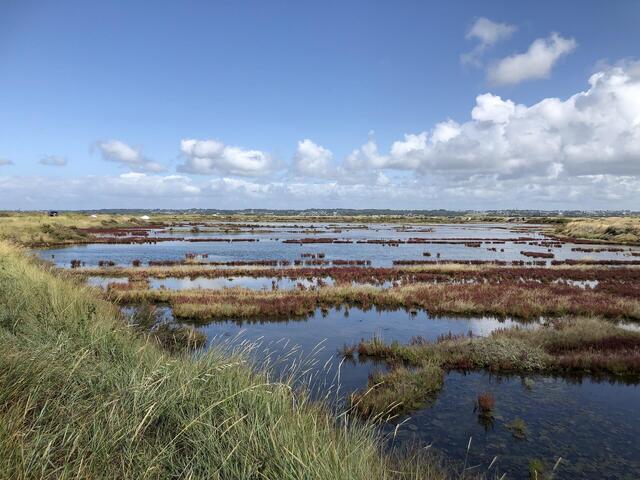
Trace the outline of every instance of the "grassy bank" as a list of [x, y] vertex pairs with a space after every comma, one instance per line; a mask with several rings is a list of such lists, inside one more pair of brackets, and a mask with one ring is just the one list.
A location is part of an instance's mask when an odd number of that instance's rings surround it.
[[557, 320], [537, 330], [514, 328], [495, 331], [489, 337], [444, 336], [435, 341], [427, 341], [419, 337], [414, 338], [409, 344], [403, 345], [396, 342], [386, 343], [377, 337], [344, 349], [343, 354], [351, 358], [355, 355], [385, 360], [392, 367], [389, 372], [377, 373], [370, 378], [368, 388], [351, 396], [352, 403], [359, 412], [366, 416], [383, 417], [412, 410], [422, 406], [442, 388], [445, 371], [454, 369], [462, 371], [484, 369], [500, 373], [533, 373], [584, 375], [603, 375], [640, 380], [640, 333], [625, 330], [605, 321], [594, 318], [566, 318]]
[[569, 222], [556, 228], [557, 234], [570, 240], [575, 239], [592, 240], [623, 244], [629, 244], [636, 245], [640, 244], [640, 217], [612, 217], [610, 218], [586, 219], [577, 219]]
[[250, 368], [242, 356], [214, 351], [196, 359], [166, 354], [152, 343], [139, 338], [119, 320], [115, 306], [93, 297], [90, 290], [60, 278], [16, 249], [0, 241], [0, 433], [0, 478], [15, 479], [40, 478], [239, 478], [348, 478], [445, 478], [443, 471], [429, 462], [395, 464], [381, 452], [381, 444], [370, 427], [359, 425], [337, 426], [335, 419], [321, 406], [309, 402], [303, 394], [294, 394], [289, 384], [274, 381]]
[[0, 240], [6, 240], [23, 245], [33, 246], [61, 245], [88, 242], [96, 237], [81, 230], [86, 228], [107, 227], [127, 227], [143, 225], [147, 222], [134, 217], [119, 215], [100, 215], [95, 217], [80, 213], [66, 213], [52, 218], [45, 213], [6, 213], [0, 216]]

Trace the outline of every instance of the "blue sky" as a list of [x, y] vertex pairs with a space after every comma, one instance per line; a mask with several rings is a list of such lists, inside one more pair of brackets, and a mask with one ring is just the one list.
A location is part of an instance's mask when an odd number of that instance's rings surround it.
[[[640, 56], [640, 1], [435, 2], [271, 1], [184, 2], [2, 1], [0, 5], [0, 164], [0, 208], [165, 207], [277, 207], [504, 208], [633, 208], [639, 198], [640, 144], [640, 111], [628, 110], [613, 130], [602, 119], [618, 113], [605, 99], [625, 78], [617, 109], [627, 107], [640, 82], [637, 60]], [[590, 89], [589, 78], [600, 71], [604, 76], [588, 96], [598, 102], [587, 119], [581, 106], [561, 106], [563, 125], [553, 124], [560, 114], [523, 110], [549, 98], [567, 99]], [[491, 112], [471, 118], [478, 96], [488, 93], [516, 106], [508, 119], [493, 114], [503, 106], [491, 100]], [[435, 126], [450, 119], [454, 122], [455, 137], [436, 144]], [[517, 140], [542, 125], [556, 133], [523, 146]], [[368, 142], [376, 147], [376, 155], [353, 151]], [[500, 136], [494, 147], [479, 155], [478, 147]], [[624, 148], [609, 153], [607, 147], [623, 138]], [[549, 150], [536, 151], [546, 141]], [[605, 159], [593, 156], [604, 149]], [[497, 125], [489, 134], [489, 121]]]

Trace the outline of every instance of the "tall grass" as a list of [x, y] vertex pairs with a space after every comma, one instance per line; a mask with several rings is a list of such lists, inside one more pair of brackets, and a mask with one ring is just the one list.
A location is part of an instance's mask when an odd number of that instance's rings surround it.
[[565, 225], [558, 227], [556, 230], [560, 235], [575, 239], [599, 240], [617, 243], [640, 244], [640, 218], [636, 217], [612, 217], [610, 218], [586, 219], [580, 219], [569, 222]]
[[345, 420], [339, 423], [323, 406], [310, 402], [303, 393], [295, 393], [289, 384], [277, 382], [249, 367], [242, 354], [231, 355], [214, 350], [196, 359], [184, 356], [171, 356], [133, 334], [126, 325], [118, 321], [115, 306], [92, 297], [91, 291], [54, 275], [48, 269], [26, 258], [20, 250], [0, 242], [0, 437], [0, 479], [119, 478], [152, 479], [181, 478], [363, 479], [380, 478], [446, 478], [440, 467], [423, 459], [410, 465], [392, 461], [381, 452], [381, 442], [370, 427]]

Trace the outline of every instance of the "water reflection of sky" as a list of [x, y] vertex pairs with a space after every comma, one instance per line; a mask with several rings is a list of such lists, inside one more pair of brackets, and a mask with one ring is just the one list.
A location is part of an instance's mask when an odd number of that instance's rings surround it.
[[[302, 253], [325, 253], [325, 260], [371, 260], [374, 266], [391, 266], [394, 260], [420, 260], [438, 258], [456, 260], [532, 260], [521, 255], [521, 251], [547, 252], [548, 248], [534, 245], [518, 244], [512, 241], [522, 236], [544, 240], [540, 233], [528, 230], [524, 232], [511, 230], [515, 225], [432, 225], [433, 232], [415, 231], [397, 231], [393, 225], [376, 225], [366, 229], [353, 229], [343, 228], [339, 234], [329, 230], [311, 234], [298, 229], [291, 233], [290, 229], [282, 229], [274, 233], [225, 233], [221, 232], [181, 233], [177, 236], [207, 238], [257, 238], [257, 242], [160, 242], [156, 244], [124, 245], [93, 244], [41, 250], [37, 252], [43, 259], [53, 261], [58, 265], [68, 267], [72, 259], [80, 259], [90, 266], [96, 266], [99, 260], [111, 260], [120, 265], [131, 265], [132, 260], [140, 260], [145, 264], [150, 260], [183, 260], [186, 253], [207, 254], [209, 261], [217, 262], [261, 260], [299, 260]], [[410, 238], [440, 239], [455, 238], [496, 238], [508, 242], [503, 244], [484, 243], [480, 248], [467, 247], [463, 244], [401, 244], [396, 247], [357, 243], [358, 240], [405, 239]], [[575, 252], [570, 249], [578, 245], [564, 244], [561, 248], [550, 248], [557, 259], [608, 259], [629, 260], [627, 247], [624, 252]], [[298, 244], [282, 243], [286, 239], [308, 238], [348, 238], [355, 242], [348, 244]], [[175, 232], [162, 232], [157, 236], [176, 236]], [[423, 252], [430, 252], [432, 257], [424, 257]], [[590, 245], [579, 245], [583, 249]], [[495, 253], [488, 248], [496, 248]], [[413, 227], [419, 230], [425, 227]], [[603, 246], [593, 245], [597, 249]]]

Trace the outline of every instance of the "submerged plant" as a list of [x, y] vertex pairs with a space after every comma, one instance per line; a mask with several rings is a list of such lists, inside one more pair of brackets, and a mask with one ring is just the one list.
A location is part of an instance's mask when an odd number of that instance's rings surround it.
[[532, 480], [546, 480], [552, 478], [547, 465], [544, 461], [538, 458], [534, 458], [529, 461], [529, 478]]
[[511, 432], [515, 438], [522, 440], [526, 439], [527, 435], [527, 424], [523, 419], [519, 418], [515, 418], [513, 421], [506, 425], [506, 428], [511, 431]]

